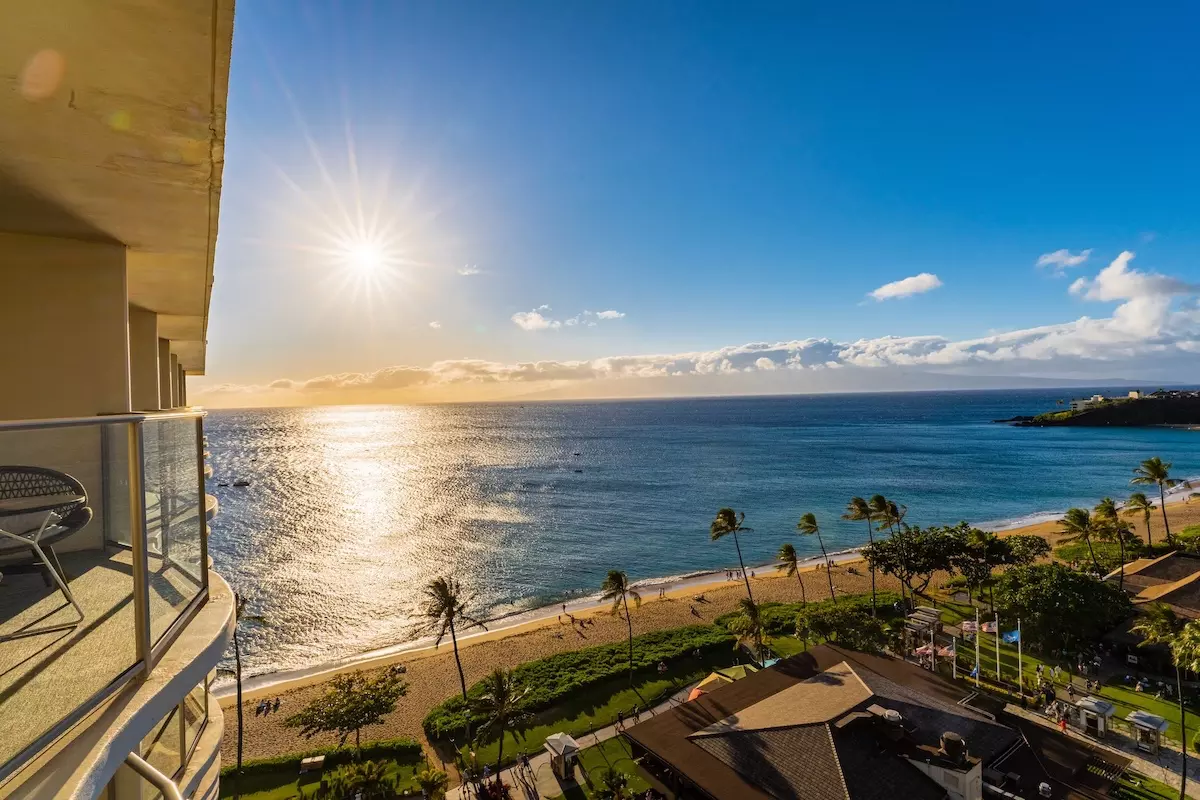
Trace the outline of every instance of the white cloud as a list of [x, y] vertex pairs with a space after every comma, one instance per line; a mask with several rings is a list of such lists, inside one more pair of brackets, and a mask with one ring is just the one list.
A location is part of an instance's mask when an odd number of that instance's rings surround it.
[[435, 329], [439, 329], [442, 327], [442, 323], [439, 321], [432, 321], [428, 323], [430, 328]]
[[532, 311], [515, 313], [511, 318], [513, 322], [523, 329], [530, 331], [552, 329], [557, 329], [561, 327], [596, 327], [598, 321], [608, 321], [622, 318], [626, 315], [620, 311], [610, 310], [595, 312], [585, 310], [581, 313], [563, 320], [558, 320], [541, 313], [551, 311], [550, 305], [541, 305]]
[[869, 296], [879, 301], [906, 297], [927, 292], [937, 288], [943, 285], [941, 281], [934, 273], [921, 273], [920, 274], [885, 284], [869, 293]]
[[474, 265], [465, 265], [457, 269], [457, 274], [461, 276], [473, 276], [482, 274], [483, 270]]
[[[427, 367], [395, 366], [368, 373], [344, 373], [303, 380], [282, 378], [263, 386], [220, 385], [208, 388], [205, 393], [297, 392], [312, 393], [332, 390], [383, 389], [493, 383], [577, 381], [831, 369], [905, 368], [946, 372], [972, 370], [991, 375], [1020, 375], [1038, 371], [1103, 378], [1117, 377], [1122, 367], [1142, 375], [1185, 380], [1195, 373], [1200, 344], [1200, 287], [1171, 277], [1130, 268], [1133, 253], [1123, 252], [1093, 278], [1079, 278], [1069, 291], [1085, 302], [1117, 303], [1110, 317], [1102, 318], [1081, 317], [1073, 321], [992, 334], [978, 338], [953, 340], [938, 335], [890, 336], [846, 342], [815, 338], [775, 342], [755, 342], [695, 352], [614, 356], [583, 360], [506, 363], [471, 359], [440, 361]], [[530, 331], [567, 325], [542, 315], [545, 308], [513, 315], [514, 322]]]
[[511, 320], [519, 327], [527, 331], [534, 331], [559, 328], [562, 324], [560, 321], [548, 318], [541, 313], [542, 310], [548, 310], [548, 306], [543, 306], [536, 310], [525, 312], [518, 312], [512, 315]]
[[1065, 269], [1081, 265], [1087, 261], [1093, 252], [1091, 248], [1085, 249], [1074, 255], [1066, 248], [1040, 255], [1035, 265], [1041, 268], [1050, 267], [1057, 276], [1064, 274]]

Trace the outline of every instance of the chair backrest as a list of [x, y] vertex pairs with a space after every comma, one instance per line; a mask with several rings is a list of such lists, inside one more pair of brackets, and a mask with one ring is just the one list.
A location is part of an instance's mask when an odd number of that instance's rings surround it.
[[85, 498], [85, 506], [87, 494], [86, 490], [78, 480], [67, 474], [50, 468], [31, 466], [0, 466], [0, 500], [48, 496], [63, 494], [79, 495]]

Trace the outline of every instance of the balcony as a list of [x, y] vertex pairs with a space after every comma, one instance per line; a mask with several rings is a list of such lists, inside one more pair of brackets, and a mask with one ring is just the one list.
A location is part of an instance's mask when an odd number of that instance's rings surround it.
[[0, 529], [29, 542], [45, 524], [41, 552], [10, 535], [0, 537], [0, 708], [0, 784], [95, 708], [130, 683], [145, 679], [208, 596], [207, 520], [213, 509], [204, 491], [202, 412], [187, 411], [73, 419], [0, 423]]

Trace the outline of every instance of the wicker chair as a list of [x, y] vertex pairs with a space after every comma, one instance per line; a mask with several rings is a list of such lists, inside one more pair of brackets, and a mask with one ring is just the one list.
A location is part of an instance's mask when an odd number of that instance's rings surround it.
[[[86, 488], [74, 477], [52, 469], [30, 466], [0, 466], [0, 507], [6, 501], [28, 501], [37, 510], [18, 515], [0, 515], [0, 569], [11, 572], [13, 567], [33, 567], [44, 571], [43, 577], [53, 580], [79, 616], [79, 621], [55, 628], [74, 627], [85, 618], [84, 612], [69, 589], [67, 577], [53, 547], [82, 530], [92, 518], [93, 512], [88, 505]], [[26, 517], [26, 530], [8, 530], [16, 516]], [[31, 526], [27, 522], [40, 518], [41, 522]], [[37, 503], [38, 498], [44, 498], [46, 503]]]

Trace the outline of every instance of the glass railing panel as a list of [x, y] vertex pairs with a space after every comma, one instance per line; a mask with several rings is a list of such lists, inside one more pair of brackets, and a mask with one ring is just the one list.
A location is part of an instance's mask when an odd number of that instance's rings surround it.
[[168, 417], [161, 419], [150, 417], [142, 423], [144, 466], [144, 484], [149, 580], [149, 616], [152, 642], [157, 643], [176, 620], [203, 589], [206, 571], [204, 560], [204, 498], [199, 458], [200, 432], [197, 419], [193, 417]]
[[191, 753], [200, 734], [208, 721], [206, 687], [205, 682], [194, 687], [185, 698], [183, 704], [183, 715], [185, 754]]
[[177, 705], [142, 741], [142, 756], [150, 764], [164, 774], [173, 778], [181, 771], [184, 763], [184, 754], [181, 748], [181, 719]]
[[43, 422], [39, 428], [17, 429], [0, 424], [0, 631], [0, 778], [13, 770], [27, 750], [70, 722], [140, 664], [135, 633], [133, 562], [129, 544], [130, 494], [128, 490], [130, 422], [97, 420], [94, 424], [64, 425]]

